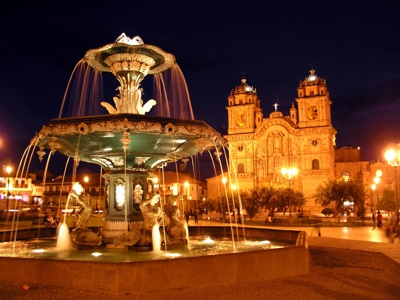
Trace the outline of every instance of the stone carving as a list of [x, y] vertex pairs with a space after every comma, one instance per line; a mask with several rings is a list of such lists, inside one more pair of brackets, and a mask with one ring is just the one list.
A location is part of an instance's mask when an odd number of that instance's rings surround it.
[[186, 230], [183, 225], [181, 221], [181, 217], [178, 205], [177, 205], [181, 196], [180, 194], [176, 196], [170, 195], [166, 195], [166, 203], [165, 212], [169, 219], [169, 223], [166, 229], [167, 234], [169, 239], [167, 242], [170, 244], [185, 243], [187, 234], [186, 235]]
[[135, 89], [133, 93], [129, 93], [129, 96], [124, 94], [128, 93], [125, 89], [121, 91], [120, 97], [116, 96], [113, 99], [115, 104], [115, 108], [110, 104], [106, 102], [101, 102], [101, 105], [106, 108], [107, 111], [111, 114], [127, 113], [138, 114], [144, 115], [145, 113], [150, 111], [153, 106], [156, 105], [156, 101], [153, 99], [148, 100], [144, 105], [141, 97], [143, 89], [136, 86], [133, 88]]
[[148, 200], [145, 200], [140, 203], [140, 209], [142, 213], [143, 219], [144, 219], [142, 228], [140, 231], [140, 239], [136, 245], [141, 247], [146, 246], [150, 246], [152, 243], [152, 234], [153, 226], [158, 224], [162, 217], [162, 212], [160, 207], [155, 205], [160, 201], [161, 198], [158, 191], [156, 194]]
[[81, 248], [86, 246], [88, 247], [95, 246], [101, 244], [102, 238], [87, 228], [87, 222], [90, 218], [92, 214], [92, 208], [90, 204], [90, 195], [83, 193], [83, 188], [79, 183], [75, 183], [72, 190], [68, 196], [68, 201], [74, 200], [80, 205], [80, 209], [78, 211], [75, 216], [74, 225], [75, 227], [72, 231], [70, 237], [71, 240], [76, 247]]
[[110, 156], [106, 158], [112, 162], [114, 166], [123, 166], [124, 164], [124, 157], [120, 156]]
[[132, 38], [128, 37], [125, 33], [123, 33], [116, 39], [115, 43], [124, 43], [130, 45], [139, 45], [144, 44], [143, 40], [138, 36], [136, 36]]
[[135, 157], [135, 160], [136, 164], [141, 165], [148, 161], [150, 158], [151, 157]]
[[77, 125], [77, 131], [82, 134], [85, 135], [89, 132], [89, 128], [87, 124], [83, 123], [81, 123]]

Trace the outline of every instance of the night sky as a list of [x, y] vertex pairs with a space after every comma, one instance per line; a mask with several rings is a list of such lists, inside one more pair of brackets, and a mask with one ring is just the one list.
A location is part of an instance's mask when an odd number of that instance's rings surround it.
[[[256, 88], [266, 118], [274, 110], [273, 105], [278, 97], [279, 110], [288, 115], [291, 104], [296, 99], [298, 83], [308, 75], [312, 63], [317, 75], [326, 79], [332, 102], [332, 121], [337, 132], [337, 146], [361, 147], [364, 160], [375, 160], [382, 155], [383, 148], [390, 142], [399, 142], [400, 119], [398, 113], [400, 106], [400, 1], [363, 1], [357, 6], [355, 1], [245, 1], [113, 1], [103, 1], [57, 2], [47, 5], [30, 2], [26, 4], [16, 1], [8, 4], [1, 19], [0, 76], [0, 161], [6, 158], [18, 160], [36, 132], [58, 115], [67, 83], [74, 67], [87, 51], [113, 42], [122, 32], [131, 37], [139, 35], [145, 43], [155, 45], [174, 55], [186, 79], [196, 120], [203, 120], [224, 135], [227, 129], [227, 98], [231, 90], [240, 83], [243, 72], [248, 84]], [[111, 102], [118, 82], [113, 78], [105, 86], [105, 93], [111, 96], [106, 101]], [[145, 101], [152, 97], [149, 89], [144, 97]], [[151, 81], [150, 75], [144, 81]]]

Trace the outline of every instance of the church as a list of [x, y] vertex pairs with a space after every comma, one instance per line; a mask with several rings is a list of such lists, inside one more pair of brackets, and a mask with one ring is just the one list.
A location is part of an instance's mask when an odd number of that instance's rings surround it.
[[[241, 79], [241, 84], [233, 89], [228, 97], [228, 133], [225, 137], [229, 145], [230, 172], [233, 179], [237, 176], [241, 191], [255, 187], [285, 185], [304, 193], [307, 202], [303, 211], [320, 211], [320, 207], [316, 205], [311, 195], [315, 193], [316, 188], [324, 182], [335, 178], [335, 142], [336, 130], [332, 127], [331, 116], [331, 102], [326, 80], [318, 76], [313, 68], [307, 77], [301, 81], [297, 89], [297, 97], [293, 103], [288, 116], [279, 111], [278, 103], [274, 104], [275, 109], [268, 116], [264, 116], [261, 106], [261, 101], [258, 96], [255, 88], [246, 83], [246, 79]], [[282, 175], [281, 168], [297, 168], [298, 172], [293, 178], [289, 179]], [[208, 197], [213, 197], [215, 191], [213, 187], [218, 179], [208, 179]]]

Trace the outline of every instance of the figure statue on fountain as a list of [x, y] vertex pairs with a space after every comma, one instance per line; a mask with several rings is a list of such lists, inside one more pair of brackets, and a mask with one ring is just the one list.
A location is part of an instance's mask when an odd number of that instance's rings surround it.
[[93, 210], [90, 204], [90, 195], [87, 193], [83, 193], [83, 188], [80, 183], [76, 182], [73, 186], [73, 188], [69, 194], [68, 197], [68, 201], [74, 200], [79, 206], [80, 204], [80, 209], [75, 214], [74, 226], [75, 228], [80, 227], [87, 228], [86, 224], [87, 222], [90, 218], [92, 214]]
[[179, 208], [177, 204], [182, 195], [178, 194], [177, 196], [170, 195], [166, 197], [166, 209], [165, 207], [166, 214], [169, 218], [169, 223], [166, 229], [166, 232], [168, 236], [168, 244], [186, 244], [186, 237], [187, 235], [186, 230], [181, 221], [181, 216]]
[[87, 222], [90, 218], [92, 214], [93, 210], [90, 204], [90, 195], [83, 192], [84, 190], [80, 183], [76, 182], [68, 196], [68, 201], [74, 200], [78, 204], [80, 205], [80, 209], [78, 211], [75, 215], [74, 225], [75, 227], [71, 233], [70, 238], [75, 247], [79, 249], [96, 246], [100, 244], [102, 240], [102, 238], [87, 228]]
[[152, 244], [152, 231], [154, 225], [158, 225], [163, 216], [162, 211], [160, 207], [155, 205], [162, 199], [158, 190], [154, 196], [147, 200], [145, 200], [140, 203], [140, 208], [144, 220], [143, 222], [143, 226], [141, 230], [141, 236], [139, 241], [137, 245], [140, 246], [148, 246]]

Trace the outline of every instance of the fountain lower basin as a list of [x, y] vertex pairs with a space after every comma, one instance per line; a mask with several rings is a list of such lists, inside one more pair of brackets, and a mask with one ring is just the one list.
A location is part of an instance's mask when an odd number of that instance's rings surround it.
[[[81, 290], [98, 290], [115, 294], [138, 293], [142, 292], [167, 290], [218, 284], [224, 284], [295, 275], [308, 273], [308, 261], [307, 236], [305, 232], [289, 230], [277, 230], [253, 228], [245, 228], [244, 233], [247, 239], [270, 239], [284, 242], [293, 246], [281, 248], [201, 256], [193, 256], [165, 259], [156, 259], [148, 261], [100, 262], [94, 260], [86, 261], [55, 259], [22, 258], [14, 257], [0, 257], [0, 280], [11, 281], [23, 284], [33, 284], [62, 287]], [[191, 235], [213, 236], [223, 237], [226, 232], [230, 232], [230, 228], [226, 227], [200, 226], [202, 227], [189, 227]], [[120, 251], [122, 255], [126, 251]]]

